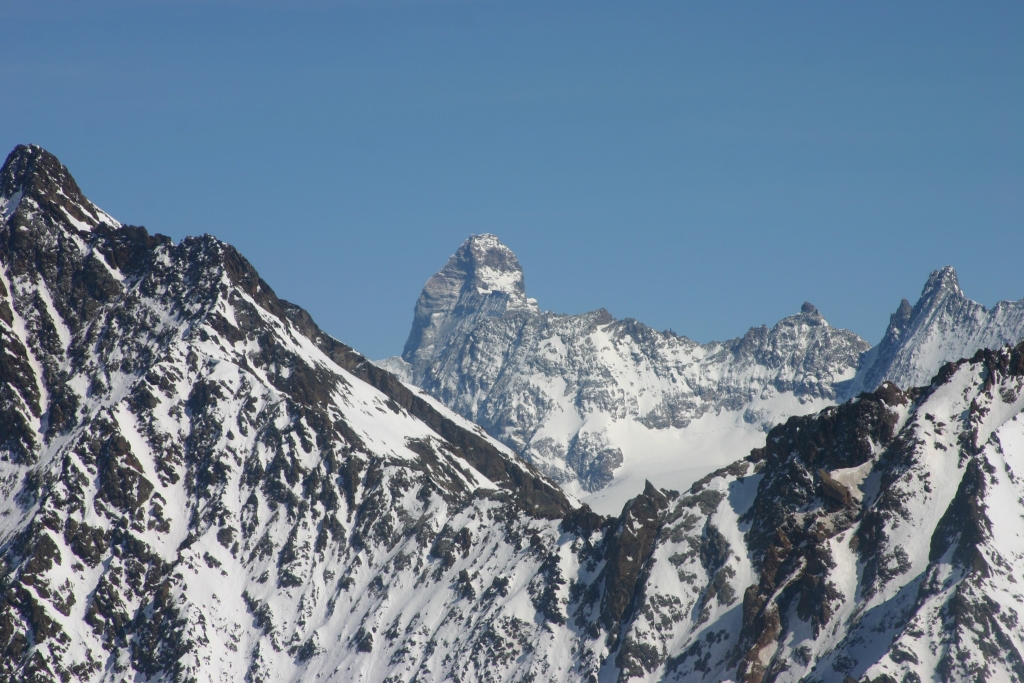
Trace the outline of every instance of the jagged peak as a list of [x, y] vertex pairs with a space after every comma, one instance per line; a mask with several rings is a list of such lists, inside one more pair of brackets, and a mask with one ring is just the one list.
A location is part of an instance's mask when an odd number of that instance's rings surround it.
[[496, 292], [507, 294], [511, 302], [526, 304], [525, 283], [522, 268], [512, 250], [500, 242], [498, 237], [489, 233], [471, 235], [452, 256], [439, 275], [443, 273], [447, 276], [460, 276], [464, 283], [463, 289], [472, 288], [479, 294], [486, 295]]
[[920, 298], [914, 306], [904, 297], [897, 309], [890, 317], [890, 322], [883, 340], [883, 345], [895, 343], [911, 326], [915, 316], [924, 315], [923, 311], [930, 310], [948, 297], [966, 298], [959, 286], [956, 272], [953, 266], [948, 265], [931, 272], [924, 286]]
[[870, 390], [887, 379], [902, 387], [925, 386], [942, 363], [968, 356], [978, 348], [1018, 342], [1021, 337], [1021, 318], [1014, 314], [1002, 321], [996, 320], [985, 307], [967, 297], [960, 288], [956, 270], [948, 265], [931, 272], [916, 303], [912, 305], [905, 297], [892, 315], [881, 343], [862, 359], [857, 379], [851, 386], [850, 397], [862, 389]]
[[890, 327], [899, 330], [904, 330], [908, 325], [913, 312], [913, 308], [908, 299], [903, 298], [898, 308], [890, 317]]
[[71, 197], [80, 197], [81, 193], [73, 177], [54, 155], [38, 145], [18, 145], [13, 149], [0, 169], [0, 197], [10, 198], [19, 192], [26, 194], [33, 189], [44, 187], [48, 185], [55, 186]]
[[883, 344], [896, 342], [914, 324], [913, 320], [922, 315], [926, 315], [926, 311], [933, 309], [948, 297], [966, 298], [959, 286], [956, 271], [952, 266], [948, 265], [931, 272], [922, 290], [922, 294], [915, 305], [911, 305], [907, 299], [903, 298], [898, 308], [890, 317], [890, 322]]
[[17, 145], [8, 156], [0, 170], [0, 217], [6, 219], [15, 213], [25, 199], [30, 200], [33, 209], [38, 209], [63, 222], [70, 221], [77, 229], [90, 229], [102, 223], [118, 227], [120, 223], [98, 208], [84, 196], [71, 173], [54, 155], [38, 145]]
[[953, 266], [947, 265], [931, 273], [922, 291], [921, 299], [926, 300], [930, 300], [945, 295], [953, 294], [954, 295], [963, 296], [963, 293], [959, 286], [957, 275]]

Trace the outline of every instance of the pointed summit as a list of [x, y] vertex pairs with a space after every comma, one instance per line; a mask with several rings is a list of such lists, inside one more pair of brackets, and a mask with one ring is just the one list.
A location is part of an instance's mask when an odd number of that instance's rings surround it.
[[9, 198], [19, 192], [23, 194], [43, 192], [55, 190], [77, 198], [84, 199], [74, 179], [56, 157], [37, 145], [17, 145], [8, 156], [0, 171], [0, 197]]
[[462, 281], [465, 286], [472, 286], [480, 295], [488, 295], [496, 292], [506, 295], [514, 306], [526, 303], [524, 279], [522, 269], [514, 253], [493, 234], [471, 235], [449, 260], [445, 267], [438, 275], [444, 277], [454, 276]]
[[0, 219], [8, 219], [22, 208], [24, 216], [21, 224], [27, 227], [34, 219], [42, 217], [52, 224], [70, 221], [77, 229], [90, 229], [101, 223], [116, 226], [120, 224], [89, 201], [82, 193], [75, 180], [65, 166], [52, 154], [37, 145], [18, 145], [8, 156], [0, 171]]
[[959, 286], [955, 269], [948, 265], [940, 269], [933, 271], [930, 275], [922, 291], [921, 300], [930, 300], [938, 298], [944, 295], [951, 295], [964, 296]]
[[858, 374], [851, 386], [849, 397], [863, 390], [872, 390], [888, 380], [902, 388], [927, 385], [943, 363], [972, 356], [979, 348], [992, 348], [1017, 343], [1024, 339], [1024, 302], [1001, 302], [991, 310], [968, 298], [960, 289], [956, 272], [951, 265], [931, 272], [916, 304], [912, 306], [905, 298], [890, 318], [890, 323], [880, 344], [863, 357]]
[[890, 327], [897, 330], [902, 331], [906, 329], [913, 312], [913, 307], [906, 298], [903, 298], [896, 312], [893, 313], [890, 318]]
[[522, 269], [514, 253], [494, 235], [485, 233], [470, 236], [449, 259], [445, 266], [427, 281], [416, 304], [413, 326], [402, 357], [415, 367], [433, 355], [435, 344], [466, 321], [482, 317], [500, 317], [510, 312], [519, 311], [530, 313], [539, 312], [535, 300], [527, 299]]

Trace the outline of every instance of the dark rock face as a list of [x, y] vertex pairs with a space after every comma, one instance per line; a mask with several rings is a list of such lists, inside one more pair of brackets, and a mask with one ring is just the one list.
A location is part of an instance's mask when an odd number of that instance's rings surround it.
[[448, 337], [470, 331], [477, 320], [489, 317], [499, 317], [512, 312], [537, 312], [536, 304], [526, 298], [522, 269], [514, 254], [493, 235], [486, 234], [471, 237], [453, 255], [443, 269], [428, 280], [416, 305], [412, 327], [402, 358], [414, 365], [429, 363], [438, 344], [445, 344]]
[[[670, 332], [657, 332], [631, 319], [617, 321], [605, 309], [573, 317], [543, 312], [526, 295], [522, 270], [513, 253], [492, 235], [472, 235], [441, 270], [428, 281], [416, 305], [413, 325], [402, 357], [380, 362], [478, 424], [558, 482], [578, 484], [591, 493], [612, 484], [615, 470], [649, 451], [665, 430], [685, 432], [697, 419], [724, 415], [755, 444], [772, 425], [792, 414], [811, 412], [836, 398], [836, 384], [852, 379], [859, 357], [870, 346], [851, 332], [830, 327], [813, 305], [805, 303], [800, 312], [772, 326], [753, 328], [740, 339], [702, 345]], [[619, 437], [612, 425], [626, 423], [634, 439]], [[714, 463], [717, 452], [705, 459]]]
[[[0, 172], [0, 336], [0, 427], [0, 681], [301, 681], [825, 681], [1022, 680], [1019, 568], [1024, 546], [1020, 507], [1024, 450], [1024, 347], [985, 350], [946, 366], [923, 388], [904, 391], [889, 383], [846, 404], [791, 419], [769, 431], [766, 445], [678, 493], [650, 483], [613, 518], [576, 504], [537, 471], [477, 429], [322, 332], [302, 309], [280, 299], [236, 250], [208, 236], [173, 242], [137, 227], [122, 226], [87, 202], [58, 161], [38, 148], [20, 147]], [[649, 330], [595, 314], [589, 321], [635, 341], [650, 337]], [[755, 332], [748, 348], [766, 349]]]
[[602, 616], [606, 627], [611, 628], [620, 622], [630, 606], [643, 568], [650, 556], [661, 522], [661, 512], [668, 507], [669, 502], [665, 494], [657, 490], [650, 482], [646, 482], [645, 492], [628, 502], [615, 531], [609, 538], [605, 574], [606, 590], [602, 606]]
[[[38, 147], [18, 147], [0, 171], [0, 333], [5, 341], [0, 359], [0, 475], [3, 479], [3, 565], [0, 569], [0, 680], [91, 680], [148, 677], [176, 680], [301, 678], [333, 661], [385, 649], [393, 669], [471, 671], [491, 661], [468, 643], [460, 660], [428, 663], [439, 643], [419, 637], [419, 628], [475, 629], [436, 587], [456, 584], [458, 601], [475, 600], [482, 573], [504, 578], [503, 598], [509, 597], [509, 564], [521, 568], [514, 590], [540, 575], [551, 587], [542, 613], [554, 618], [563, 608], [561, 569], [551, 558], [560, 520], [568, 514], [588, 516], [539, 473], [318, 329], [305, 311], [278, 298], [240, 253], [210, 237], [188, 238], [179, 244], [139, 227], [121, 225], [90, 203], [57, 159]], [[371, 621], [390, 609], [398, 581], [438, 599], [439, 616], [404, 615], [405, 643], [382, 641]], [[515, 632], [517, 647], [536, 647], [537, 624], [501, 621], [506, 600], [497, 600], [492, 617], [481, 614], [480, 639]], [[436, 550], [447, 529], [453, 529], [458, 553]], [[321, 644], [324, 638], [352, 644], [342, 654]], [[538, 543], [510, 545], [525, 535]], [[507, 532], [482, 534], [493, 524]]]

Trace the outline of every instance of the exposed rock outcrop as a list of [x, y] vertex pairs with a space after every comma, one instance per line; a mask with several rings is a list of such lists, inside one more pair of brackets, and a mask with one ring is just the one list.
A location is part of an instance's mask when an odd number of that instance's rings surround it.
[[[516, 681], [822, 681], [1024, 680], [1019, 573], [1024, 550], [1024, 346], [983, 351], [944, 366], [921, 388], [903, 390], [889, 382], [851, 402], [787, 420], [769, 431], [764, 446], [676, 492], [649, 480], [614, 518], [579, 504], [481, 429], [323, 333], [302, 309], [279, 299], [237, 251], [209, 236], [173, 241], [113, 220], [88, 202], [56, 159], [37, 147], [18, 147], [0, 172], [0, 377], [0, 681]], [[635, 341], [648, 333], [594, 314], [591, 322]], [[816, 313], [805, 306], [791, 336], [781, 327], [777, 336], [802, 340]]]
[[800, 312], [770, 327], [754, 327], [742, 338], [702, 345], [670, 332], [657, 332], [634, 320], [617, 320], [604, 310], [572, 316], [542, 312], [526, 294], [522, 270], [514, 255], [492, 235], [471, 236], [442, 269], [427, 282], [416, 306], [413, 326], [401, 359], [389, 359], [381, 363], [475, 422], [559, 482], [594, 494], [617, 480], [623, 485], [603, 506], [608, 511], [617, 510], [625, 500], [642, 489], [645, 476], [669, 477], [667, 485], [685, 485], [731, 459], [733, 447], [760, 445], [768, 428], [791, 415], [809, 413], [836, 400], [838, 384], [852, 379], [860, 356], [870, 346], [851, 332], [831, 327], [812, 304], [805, 303]]

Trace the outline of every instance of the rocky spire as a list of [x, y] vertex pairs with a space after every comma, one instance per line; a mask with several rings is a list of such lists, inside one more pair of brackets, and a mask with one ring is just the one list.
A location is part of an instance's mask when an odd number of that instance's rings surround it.
[[980, 348], [996, 348], [1005, 344], [1015, 344], [1024, 338], [1024, 302], [1000, 302], [992, 311], [967, 297], [959, 287], [956, 271], [952, 266], [946, 266], [931, 273], [916, 304], [912, 306], [905, 298], [891, 316], [889, 325], [881, 343], [862, 358], [861, 368], [850, 389], [850, 397], [864, 390], [872, 390], [888, 380], [903, 388], [927, 385], [943, 363], [971, 356]]
[[429, 361], [439, 343], [464, 322], [482, 317], [499, 317], [511, 311], [538, 312], [536, 301], [527, 298], [522, 269], [514, 253], [494, 235], [486, 234], [471, 235], [449, 259], [445, 266], [427, 281], [416, 304], [412, 328], [403, 353], [403, 359], [415, 367]]
[[75, 180], [65, 166], [52, 154], [37, 145], [18, 145], [8, 156], [0, 171], [0, 219], [11, 218], [21, 207], [25, 223], [36, 217], [48, 218], [50, 223], [70, 221], [77, 229], [90, 229], [103, 222], [113, 226], [120, 224], [89, 201], [82, 193]]
[[896, 335], [901, 335], [905, 332], [909, 325], [911, 317], [913, 313], [913, 307], [906, 298], [903, 298], [897, 310], [890, 317], [889, 329]]
[[940, 269], [933, 271], [930, 275], [923, 289], [921, 299], [923, 301], [929, 301], [946, 296], [964, 296], [959, 286], [957, 275], [953, 266], [947, 265]]

